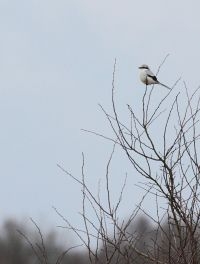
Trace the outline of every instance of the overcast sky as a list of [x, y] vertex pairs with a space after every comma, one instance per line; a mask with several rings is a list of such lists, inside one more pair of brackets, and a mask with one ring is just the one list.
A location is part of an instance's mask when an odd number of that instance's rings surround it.
[[[81, 132], [81, 128], [89, 129], [104, 133], [112, 133], [98, 105], [100, 102], [107, 110], [111, 109], [111, 84], [114, 59], [117, 58], [116, 84], [118, 103], [122, 115], [127, 112], [126, 103], [139, 108], [144, 89], [138, 78], [138, 66], [143, 63], [149, 64], [154, 72], [168, 52], [170, 54], [159, 75], [160, 80], [170, 86], [181, 76], [191, 90], [196, 88], [200, 83], [199, 65], [200, 57], [200, 4], [198, 0], [170, 0], [166, 1], [160, 0], [143, 1], [127, 0], [122, 1], [114, 0], [27, 0], [0, 0], [0, 125], [0, 173], [1, 177], [0, 208], [1, 221], [8, 217], [20, 219], [32, 217], [39, 222], [55, 227], [60, 220], [51, 207], [57, 208], [70, 220], [77, 225], [81, 224], [78, 213], [81, 209], [81, 189], [55, 165], [59, 164], [79, 177], [81, 169], [81, 153], [85, 152], [87, 183], [97, 189], [98, 181], [105, 173], [106, 162], [113, 146], [99, 138]], [[121, 210], [124, 217], [140, 198], [141, 191], [134, 185], [140, 180], [121, 155], [117, 155], [113, 160], [112, 187], [113, 192], [119, 191], [125, 174], [128, 171], [128, 183], [130, 187], [127, 191], [126, 206]], [[159, 88], [155, 96], [161, 97], [166, 91]]]

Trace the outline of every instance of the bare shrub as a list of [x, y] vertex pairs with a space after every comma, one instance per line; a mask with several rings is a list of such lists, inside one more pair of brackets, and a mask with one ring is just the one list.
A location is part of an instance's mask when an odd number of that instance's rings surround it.
[[[132, 106], [127, 105], [129, 116], [126, 123], [120, 120], [115, 100], [115, 72], [116, 62], [115, 60], [112, 84], [112, 101], [113, 113], [111, 114], [101, 107], [108, 121], [113, 132], [113, 139], [103, 134], [92, 131], [87, 131], [113, 142], [113, 151], [107, 164], [106, 185], [107, 205], [103, 204], [99, 194], [95, 194], [85, 183], [84, 162], [83, 154], [82, 178], [76, 177], [60, 166], [63, 171], [82, 186], [82, 216], [85, 228], [79, 229], [75, 227], [55, 208], [56, 212], [63, 218], [67, 227], [75, 232], [87, 249], [90, 263], [195, 263], [199, 263], [199, 220], [200, 216], [199, 199], [199, 179], [200, 175], [199, 156], [199, 117], [200, 87], [190, 94], [184, 82], [182, 92], [176, 92], [178, 80], [167, 94], [157, 103], [156, 100], [154, 87], [145, 87], [143, 97], [141, 101], [141, 111], [138, 117]], [[117, 204], [112, 204], [110, 197], [109, 167], [116, 147], [121, 148], [132, 166], [142, 179], [142, 183], [138, 184], [143, 191], [141, 202], [130, 214], [128, 219], [124, 220], [118, 213], [118, 209], [123, 197], [123, 193], [126, 183], [125, 179]], [[153, 201], [155, 210], [157, 212], [156, 216], [151, 215], [142, 208], [143, 200], [150, 197]], [[143, 219], [134, 230], [133, 223], [141, 211], [154, 225], [150, 229]], [[96, 217], [95, 221], [87, 215], [86, 206], [91, 206]], [[161, 203], [166, 205], [161, 209]]]

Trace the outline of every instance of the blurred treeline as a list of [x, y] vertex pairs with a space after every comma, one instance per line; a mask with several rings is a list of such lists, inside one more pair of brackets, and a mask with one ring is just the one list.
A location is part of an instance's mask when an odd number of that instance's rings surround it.
[[[70, 248], [70, 245], [63, 245], [59, 238], [59, 233], [54, 230], [44, 233], [41, 228], [30, 223], [30, 225], [26, 225], [20, 224], [16, 221], [8, 219], [4, 223], [1, 228], [0, 237], [0, 264], [26, 264], [49, 263], [47, 264], [59, 263], [58, 260], [59, 256], [62, 256], [63, 252]], [[62, 263], [76, 264], [83, 263], [87, 263], [87, 255], [83, 251], [76, 250], [76, 251], [72, 253], [69, 251], [63, 258]], [[43, 245], [46, 249], [44, 251]]]
[[[89, 258], [88, 249], [77, 248], [67, 251], [69, 248], [75, 245], [62, 245], [61, 240], [60, 241], [55, 229], [44, 235], [38, 225], [21, 226], [15, 221], [7, 219], [1, 229], [0, 240], [0, 264], [35, 264], [39, 263], [50, 264], [77, 264], [100, 263], [110, 263], [114, 264], [119, 263], [139, 263], [137, 264], [146, 263], [153, 263], [135, 252], [130, 246], [130, 243], [126, 248], [126, 242], [117, 243], [115, 239], [115, 244], [107, 244], [107, 249], [105, 244], [98, 245], [98, 249], [96, 252], [96, 259]], [[149, 222], [149, 220], [143, 217], [139, 217], [130, 224], [127, 231], [133, 238], [133, 245], [136, 246], [139, 251], [147, 254], [150, 248], [153, 250], [155, 243], [160, 247], [159, 253], [166, 260], [166, 255], [168, 255], [168, 243], [163, 239], [158, 227]], [[123, 258], [123, 254], [118, 254], [119, 251], [124, 252], [126, 256], [128, 256], [129, 262], [127, 262], [127, 258]], [[168, 231], [167, 224], [164, 224], [162, 228], [167, 233]], [[113, 255], [113, 257], [107, 257]], [[111, 240], [113, 239], [111, 235]]]

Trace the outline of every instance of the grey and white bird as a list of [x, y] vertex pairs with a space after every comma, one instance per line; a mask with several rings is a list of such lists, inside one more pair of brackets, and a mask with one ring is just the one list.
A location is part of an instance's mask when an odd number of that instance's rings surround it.
[[170, 90], [172, 89], [167, 86], [158, 81], [156, 76], [155, 75], [150, 69], [148, 65], [144, 64], [143, 64], [139, 67], [140, 71], [140, 80], [146, 85], [158, 84]]

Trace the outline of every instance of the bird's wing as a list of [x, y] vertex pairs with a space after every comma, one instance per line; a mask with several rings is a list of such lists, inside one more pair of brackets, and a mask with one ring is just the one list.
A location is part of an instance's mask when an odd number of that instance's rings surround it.
[[147, 70], [146, 72], [147, 76], [152, 78], [154, 81], [158, 82], [157, 78], [151, 70]]

